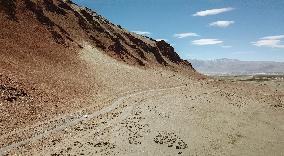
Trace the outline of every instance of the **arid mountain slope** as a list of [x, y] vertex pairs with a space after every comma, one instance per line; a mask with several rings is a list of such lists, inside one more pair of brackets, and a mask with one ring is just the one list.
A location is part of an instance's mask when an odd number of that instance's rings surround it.
[[35, 0], [0, 0], [0, 136], [0, 155], [105, 155], [186, 155], [283, 155], [284, 126], [284, 84], [282, 80], [269, 81], [265, 82], [236, 81], [206, 78], [194, 71], [189, 63], [180, 59], [171, 46], [163, 41], [158, 42], [126, 31], [118, 26], [112, 24], [100, 16], [88, 9], [81, 8], [69, 1]]
[[[139, 75], [135, 75], [133, 71], [155, 68], [163, 68], [172, 71], [185, 71], [192, 74], [194, 71], [189, 62], [183, 60], [175, 53], [173, 48], [165, 42], [152, 40], [127, 31], [115, 25], [89, 9], [79, 7], [70, 1], [54, 0], [0, 0], [0, 7], [0, 92], [1, 97], [0, 120], [1, 134], [37, 121], [42, 120], [65, 113], [92, 103], [93, 98], [103, 93], [118, 92], [123, 90], [118, 88], [128, 86], [133, 89], [146, 82], [142, 82], [138, 79]], [[127, 66], [132, 64], [138, 68], [127, 72], [122, 69], [121, 73], [128, 75], [124, 77], [116, 75], [114, 69], [108, 62], [101, 62], [95, 59], [87, 61], [85, 60], [89, 58], [82, 59], [84, 49], [86, 45], [97, 48], [97, 50], [112, 57], [114, 62], [119, 61]], [[123, 77], [123, 81], [118, 79]]]
[[[70, 1], [52, 0], [40, 0], [36, 1], [30, 0], [14, 0], [10, 1], [1, 1], [2, 18], [1, 21], [3, 21], [3, 28], [9, 29], [15, 33], [19, 34], [21, 32], [14, 32], [16, 30], [22, 31], [24, 26], [29, 26], [25, 31], [31, 31], [35, 33], [30, 33], [23, 31], [21, 34], [34, 37], [34, 35], [39, 34], [43, 37], [45, 36], [53, 40], [53, 41], [66, 47], [70, 47], [73, 43], [77, 43], [77, 46], [81, 47], [80, 41], [88, 41], [104, 51], [118, 59], [122, 60], [130, 64], [149, 65], [153, 64], [171, 65], [178, 64], [191, 65], [186, 61], [181, 59], [174, 51], [173, 47], [172, 47], [164, 41], [158, 41], [129, 32], [119, 26], [113, 24], [95, 12], [87, 8], [81, 8]], [[14, 25], [14, 30], [6, 26]], [[36, 30], [40, 28], [45, 29], [38, 32]], [[40, 41], [36, 37], [33, 41]], [[9, 30], [4, 32], [10, 34]]]

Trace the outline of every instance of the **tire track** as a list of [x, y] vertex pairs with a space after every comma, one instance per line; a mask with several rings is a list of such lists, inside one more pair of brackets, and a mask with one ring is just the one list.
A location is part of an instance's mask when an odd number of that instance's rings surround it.
[[136, 92], [116, 98], [112, 103], [111, 105], [104, 108], [89, 115], [84, 115], [78, 118], [76, 118], [68, 122], [66, 122], [59, 126], [51, 128], [50, 130], [47, 130], [42, 133], [38, 134], [35, 136], [16, 142], [0, 148], [0, 155], [2, 155], [6, 154], [10, 151], [18, 147], [29, 143], [30, 142], [41, 139], [42, 138], [46, 136], [48, 136], [52, 133], [62, 130], [63, 130], [71, 126], [75, 125], [80, 122], [89, 120], [98, 116], [109, 112], [113, 110], [120, 105], [121, 101], [128, 98], [142, 94], [149, 92], [154, 92], [180, 88], [187, 87], [186, 85], [182, 85], [180, 86], [171, 87], [169, 88], [153, 89], [141, 91]]

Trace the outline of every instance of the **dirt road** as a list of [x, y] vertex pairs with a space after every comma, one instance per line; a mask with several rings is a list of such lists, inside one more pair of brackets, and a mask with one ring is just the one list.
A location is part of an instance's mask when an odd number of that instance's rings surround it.
[[[10, 143], [4, 144], [0, 149], [0, 155], [7, 153], [12, 150], [16, 149], [19, 147], [44, 138], [48, 136], [73, 126], [79, 123], [85, 122], [92, 119], [96, 118], [101, 115], [103, 115], [109, 113], [115, 109], [119, 108], [123, 100], [136, 96], [147, 93], [159, 92], [160, 91], [181, 88], [186, 86], [177, 86], [177, 87], [158, 89], [153, 89], [141, 91], [135, 91], [123, 93], [117, 96], [119, 97], [115, 99], [114, 98], [112, 103], [108, 106], [92, 113], [81, 113], [88, 110], [91, 108], [88, 108], [84, 109], [72, 114], [59, 117], [53, 120], [46, 122], [42, 122], [32, 126], [20, 130], [16, 130], [10, 133], [1, 136], [1, 139], [4, 140], [12, 136], [13, 136], [17, 135], [18, 137]], [[111, 100], [109, 99], [105, 99], [104, 101]]]
[[262, 101], [254, 97], [248, 97], [240, 94], [234, 90], [230, 91], [218, 87], [210, 86], [200, 83], [196, 83], [185, 86], [181, 86], [164, 89], [157, 89], [137, 92], [117, 98], [110, 106], [65, 124], [31, 139], [27, 140], [30, 143], [15, 149], [20, 143], [13, 144], [1, 149], [2, 153], [4, 149], [11, 150], [9, 154], [38, 155], [151, 155], [283, 155], [283, 141], [284, 135], [283, 110], [273, 109], [267, 104], [274, 101], [266, 98]]

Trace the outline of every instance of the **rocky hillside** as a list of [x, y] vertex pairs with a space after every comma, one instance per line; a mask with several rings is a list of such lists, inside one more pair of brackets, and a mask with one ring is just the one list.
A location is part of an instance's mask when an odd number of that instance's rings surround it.
[[[67, 109], [71, 107], [75, 109], [81, 107], [92, 97], [99, 94], [98, 92], [106, 92], [113, 89], [114, 82], [122, 86], [132, 85], [133, 86], [143, 85], [142, 81], [138, 80], [136, 84], [129, 80], [132, 76], [124, 77], [128, 83], [123, 83], [118, 77], [113, 76], [114, 70], [108, 63], [112, 61], [107, 62], [104, 69], [80, 59], [85, 45], [89, 45], [110, 56], [113, 60], [129, 66], [136, 66], [140, 69], [164, 68], [170, 71], [179, 71], [184, 70], [188, 72], [194, 71], [190, 63], [181, 59], [170, 45], [164, 41], [157, 41], [129, 32], [117, 25], [113, 24], [95, 12], [87, 8], [80, 7], [68, 0], [0, 0], [0, 93], [0, 130], [9, 131], [9, 127], [19, 127], [38, 120], [44, 120], [52, 115], [59, 115], [65, 113]], [[93, 64], [100, 61], [92, 59]], [[132, 75], [133, 79], [139, 77]], [[104, 71], [109, 73], [108, 75], [103, 73]], [[131, 73], [125, 72], [124, 75]]]
[[[6, 37], [12, 38], [15, 35], [6, 35], [12, 33], [17, 35], [24, 34], [26, 36], [21, 36], [29, 39], [35, 42], [39, 42], [35, 36], [38, 35], [42, 38], [46, 37], [51, 39], [60, 46], [69, 47], [75, 44], [79, 47], [81, 47], [81, 41], [87, 41], [104, 51], [115, 58], [126, 62], [130, 64], [138, 64], [144, 66], [155, 64], [167, 65], [182, 64], [190, 66], [188, 62], [181, 59], [170, 45], [164, 41], [157, 41], [129, 32], [118, 25], [113, 24], [95, 12], [87, 8], [80, 7], [68, 0], [63, 1], [61, 0], [13, 0], [9, 1], [1, 1], [1, 30], [6, 30], [1, 32], [4, 40], [7, 40]], [[9, 28], [12, 24], [13, 29]], [[28, 31], [34, 32], [29, 34]], [[22, 43], [17, 42], [18, 45]]]

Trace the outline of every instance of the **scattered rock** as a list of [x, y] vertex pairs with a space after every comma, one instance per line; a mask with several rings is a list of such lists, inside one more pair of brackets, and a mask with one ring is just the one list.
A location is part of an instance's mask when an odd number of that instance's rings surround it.
[[174, 133], [172, 132], [161, 131], [153, 140], [155, 143], [163, 145], [167, 145], [167, 147], [175, 147], [177, 149], [184, 149], [188, 148], [188, 145], [179, 137]]

